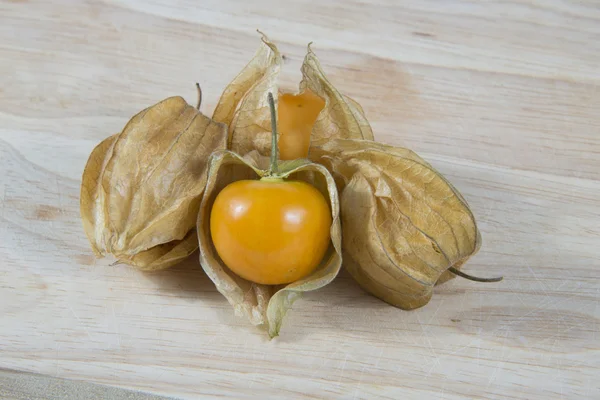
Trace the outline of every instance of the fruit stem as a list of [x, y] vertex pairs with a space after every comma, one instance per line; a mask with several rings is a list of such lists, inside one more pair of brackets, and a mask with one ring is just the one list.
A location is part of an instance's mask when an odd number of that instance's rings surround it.
[[271, 141], [271, 148], [270, 171], [270, 175], [278, 175], [278, 141], [277, 122], [277, 118], [274, 100], [273, 96], [270, 91], [268, 94], [268, 100], [270, 109], [271, 119], [272, 134]]
[[473, 276], [465, 273], [453, 267], [451, 267], [447, 270], [454, 274], [461, 277], [472, 281], [479, 282], [498, 282], [503, 280], [503, 277], [487, 278], [482, 278]]
[[196, 85], [197, 90], [198, 94], [198, 98], [196, 108], [199, 112], [202, 101], [202, 91], [200, 86], [199, 83], [194, 84]]

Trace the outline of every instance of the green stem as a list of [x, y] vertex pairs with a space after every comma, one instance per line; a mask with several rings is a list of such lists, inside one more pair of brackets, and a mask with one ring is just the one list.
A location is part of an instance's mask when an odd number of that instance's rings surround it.
[[472, 281], [481, 282], [498, 282], [504, 279], [502, 278], [504, 277], [486, 278], [481, 278], [470, 275], [463, 272], [453, 267], [451, 267], [447, 270], [454, 274], [461, 277]]
[[277, 122], [277, 118], [274, 100], [273, 96], [270, 91], [268, 94], [268, 99], [270, 110], [271, 117], [272, 137], [271, 149], [270, 170], [270, 175], [278, 175], [278, 141]]

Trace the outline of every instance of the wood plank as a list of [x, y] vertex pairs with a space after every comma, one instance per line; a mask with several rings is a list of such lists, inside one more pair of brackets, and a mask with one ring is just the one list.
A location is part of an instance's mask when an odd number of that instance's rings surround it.
[[[201, 397], [443, 399], [486, 398], [520, 399], [599, 398], [600, 256], [600, 71], [600, 7], [596, 1], [432, 1], [399, 2], [382, 0], [316, 3], [304, 0], [288, 5], [266, 1], [164, 1], [43, 2], [33, 1], [0, 3], [0, 347], [0, 367], [192, 399]], [[474, 274], [506, 277], [502, 283], [485, 285], [456, 279], [439, 287], [429, 305], [412, 313], [396, 309], [364, 293], [344, 271], [332, 284], [297, 301], [279, 337], [273, 341], [238, 317], [200, 269], [196, 255], [173, 269], [149, 275], [93, 257], [79, 219], [79, 180], [90, 150], [104, 137], [120, 130], [132, 114], [168, 96], [178, 94], [194, 102], [196, 80], [203, 84], [205, 112], [212, 111], [224, 86], [236, 75], [258, 47], [257, 27], [278, 43], [287, 60], [281, 83], [290, 90], [297, 86], [307, 42], [311, 40], [332, 83], [362, 104], [379, 140], [415, 150], [448, 177], [466, 197], [477, 216], [484, 242], [482, 250], [465, 268]]]
[[73, 400], [96, 399], [127, 400], [168, 400], [169, 398], [145, 393], [126, 390], [119, 388], [85, 382], [55, 378], [47, 376], [8, 370], [0, 369], [0, 398], [8, 400]]

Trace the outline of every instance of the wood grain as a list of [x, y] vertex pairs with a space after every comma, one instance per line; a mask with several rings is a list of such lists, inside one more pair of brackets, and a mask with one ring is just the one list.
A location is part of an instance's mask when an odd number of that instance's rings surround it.
[[[337, 0], [319, 6], [308, 0], [286, 3], [271, 1], [240, 2], [218, 0], [63, 2], [3, 1], [0, 10], [0, 367], [144, 390], [177, 397], [405, 399], [563, 399], [600, 398], [600, 276], [600, 7], [597, 1], [406, 1], [379, 0], [344, 2]], [[335, 86], [363, 104], [379, 141], [412, 148], [444, 173], [466, 196], [479, 220], [484, 242], [481, 252], [467, 265], [466, 271], [484, 276], [506, 275], [502, 283], [484, 285], [456, 279], [437, 288], [431, 304], [412, 312], [395, 309], [367, 295], [344, 272], [334, 283], [297, 301], [279, 338], [273, 341], [234, 315], [230, 307], [199, 268], [196, 256], [171, 270], [150, 275], [94, 258], [83, 233], [78, 212], [80, 175], [93, 145], [121, 128], [133, 113], [170, 95], [181, 95], [194, 102], [196, 80], [204, 88], [204, 111], [211, 112], [223, 87], [248, 61], [258, 45], [257, 27], [278, 43], [288, 62], [282, 80], [287, 89], [297, 86], [301, 59], [310, 40]]]
[[42, 375], [0, 369], [0, 398], [11, 400], [70, 400], [93, 399], [130, 400], [171, 400], [172, 398], [131, 391], [116, 387], [95, 384], [87, 382], [74, 380], [69, 380]]

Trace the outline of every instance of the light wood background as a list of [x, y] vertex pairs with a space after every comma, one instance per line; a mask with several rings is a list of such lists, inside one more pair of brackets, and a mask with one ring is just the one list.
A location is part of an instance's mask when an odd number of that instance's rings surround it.
[[[0, 12], [0, 367], [127, 387], [190, 399], [229, 396], [233, 398], [398, 399], [600, 399], [600, 67], [600, 4], [597, 0], [497, 1], [234, 1], [28, 1], [2, 0]], [[464, 193], [479, 220], [485, 244], [465, 270], [483, 276], [505, 275], [502, 284], [479, 284], [457, 279], [438, 288], [429, 305], [412, 313], [396, 309], [364, 293], [344, 271], [333, 284], [298, 301], [286, 321], [281, 337], [272, 341], [234, 313], [201, 270], [195, 257], [169, 271], [146, 274], [93, 257], [79, 219], [79, 179], [90, 150], [103, 138], [120, 130], [134, 113], [170, 95], [181, 95], [194, 103], [196, 80], [204, 87], [204, 112], [211, 113], [223, 88], [248, 61], [260, 43], [255, 28], [265, 31], [288, 57], [282, 85], [292, 90], [300, 78], [299, 67], [310, 40], [332, 82], [363, 105], [379, 140], [415, 150], [445, 174]]]

